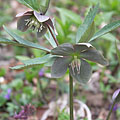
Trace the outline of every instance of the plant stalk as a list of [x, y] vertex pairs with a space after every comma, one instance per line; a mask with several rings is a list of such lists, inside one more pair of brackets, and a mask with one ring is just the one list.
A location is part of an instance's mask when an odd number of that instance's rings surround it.
[[69, 99], [70, 103], [69, 101], [70, 107], [70, 120], [74, 120], [73, 113], [73, 80], [71, 75], [70, 74], [69, 72], [69, 81], [70, 79], [69, 84]]
[[116, 100], [115, 99], [110, 110], [106, 119], [107, 120], [109, 120], [112, 112], [115, 104], [116, 104]]

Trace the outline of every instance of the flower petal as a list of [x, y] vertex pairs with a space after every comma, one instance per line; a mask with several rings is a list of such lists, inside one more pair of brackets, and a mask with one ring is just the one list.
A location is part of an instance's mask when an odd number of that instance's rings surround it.
[[17, 22], [17, 29], [23, 32], [27, 30], [29, 28], [27, 24], [27, 21], [26, 20], [31, 18], [31, 15], [28, 15], [20, 17], [18, 21]]
[[55, 55], [68, 56], [75, 51], [74, 50], [74, 49], [72, 45], [68, 43], [63, 43], [65, 44], [60, 45], [57, 47], [51, 50], [51, 52], [54, 56]]
[[37, 32], [37, 37], [42, 37], [47, 31], [47, 27], [44, 23], [44, 28], [39, 32]]
[[42, 23], [43, 22], [48, 21], [46, 20], [51, 19], [49, 17], [44, 15], [40, 15], [40, 13], [39, 13], [35, 11], [34, 10], [34, 14], [38, 21]]
[[49, 19], [46, 21], [44, 22], [51, 27], [57, 36], [58, 34], [54, 25], [51, 19]]
[[91, 47], [93, 46], [89, 43], [79, 43], [74, 45], [75, 52], [78, 52], [79, 53], [86, 50]]
[[114, 101], [120, 93], [120, 89], [118, 89], [113, 93], [112, 100]]
[[71, 76], [81, 84], [86, 84], [89, 80], [92, 74], [92, 69], [90, 65], [84, 60], [81, 59], [81, 63], [79, 67], [80, 67], [79, 72], [78, 70], [75, 66], [74, 70], [71, 65], [70, 65], [69, 69]]
[[33, 11], [24, 11], [26, 12], [22, 12], [16, 15], [16, 17], [20, 17], [24, 15], [32, 15], [33, 13]]
[[57, 57], [53, 64], [51, 70], [51, 74], [52, 78], [59, 78], [63, 76], [66, 72], [69, 65], [72, 59], [73, 58], [67, 57], [59, 57], [58, 59]]
[[102, 54], [94, 48], [89, 48], [89, 49], [81, 53], [80, 54], [81, 57], [88, 60], [98, 63], [102, 65], [107, 66], [108, 65], [108, 61], [104, 58]]

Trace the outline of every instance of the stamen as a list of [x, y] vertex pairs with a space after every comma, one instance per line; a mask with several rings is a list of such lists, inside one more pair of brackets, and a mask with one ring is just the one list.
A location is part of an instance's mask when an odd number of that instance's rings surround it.
[[78, 60], [76, 56], [75, 55], [74, 59], [70, 65], [71, 65], [74, 76], [75, 74], [75, 68], [77, 72], [79, 75], [80, 71], [80, 67], [81, 63], [79, 59]]

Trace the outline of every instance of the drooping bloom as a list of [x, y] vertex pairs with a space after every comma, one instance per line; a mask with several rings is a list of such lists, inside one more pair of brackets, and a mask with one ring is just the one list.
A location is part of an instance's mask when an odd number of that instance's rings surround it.
[[7, 94], [3, 97], [7, 100], [10, 100], [12, 90], [10, 88], [7, 90]]
[[47, 29], [51, 29], [51, 27], [57, 36], [57, 33], [53, 23], [51, 19], [49, 18], [51, 17], [45, 16], [45, 12], [43, 13], [41, 12], [39, 13], [35, 11], [25, 11], [27, 12], [20, 13], [15, 16], [19, 18], [17, 22], [17, 29], [23, 32], [27, 30], [29, 28], [33, 30], [36, 30], [37, 32], [37, 36], [40, 37], [44, 35], [47, 31]]
[[98, 63], [102, 65], [108, 65], [108, 63], [104, 57], [89, 43], [79, 43], [74, 45], [67, 43], [60, 45], [57, 47], [53, 49], [52, 48], [51, 54], [56, 55], [58, 56], [54, 62], [52, 66], [52, 71], [51, 75], [53, 78], [57, 78], [62, 77], [66, 72], [68, 67], [71, 75], [71, 76], [79, 82], [84, 84], [87, 83], [91, 76], [92, 72], [92, 71], [91, 67], [87, 61], [87, 60]]

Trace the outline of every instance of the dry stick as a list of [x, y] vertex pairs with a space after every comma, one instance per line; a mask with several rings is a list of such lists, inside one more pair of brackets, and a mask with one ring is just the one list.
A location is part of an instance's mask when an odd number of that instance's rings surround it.
[[69, 84], [69, 97], [70, 103], [69, 101], [70, 107], [70, 120], [74, 120], [73, 113], [73, 80], [71, 75], [70, 74], [69, 72], [69, 81], [70, 79]]
[[50, 28], [49, 25], [47, 25], [50, 32], [57, 46], [59, 45], [59, 44], [53, 33]]

